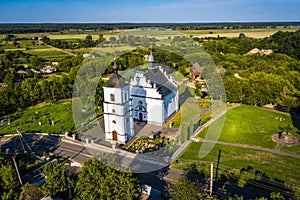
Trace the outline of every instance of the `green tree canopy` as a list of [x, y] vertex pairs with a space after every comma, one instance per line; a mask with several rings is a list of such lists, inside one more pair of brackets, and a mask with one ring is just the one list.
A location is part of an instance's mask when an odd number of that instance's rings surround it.
[[78, 181], [75, 188], [76, 194], [76, 199], [117, 199], [129, 199], [127, 200], [136, 199], [140, 196], [138, 191], [139, 187], [139, 183], [137, 179], [130, 173], [120, 171], [109, 167], [102, 163], [97, 159], [93, 159], [84, 163], [83, 167], [78, 176]]

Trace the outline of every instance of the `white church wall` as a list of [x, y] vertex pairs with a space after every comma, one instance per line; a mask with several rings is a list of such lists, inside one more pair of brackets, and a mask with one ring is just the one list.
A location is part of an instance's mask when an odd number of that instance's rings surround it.
[[169, 118], [175, 111], [176, 113], [176, 109], [175, 100], [176, 99], [172, 98], [168, 105], [167, 110], [168, 110], [167, 114], [167, 118]]
[[150, 123], [156, 125], [163, 125], [165, 121], [164, 117], [163, 106], [163, 100], [153, 99], [148, 98], [147, 97], [146, 102], [148, 106], [147, 108], [148, 114], [148, 123]]
[[175, 111], [176, 113], [177, 108], [176, 104], [177, 104], [176, 98], [176, 94], [172, 93], [170, 94], [165, 98], [164, 105], [165, 115], [165, 119], [168, 119]]
[[122, 88], [107, 87], [103, 87], [104, 91], [104, 101], [106, 102], [110, 102], [118, 104], [121, 104], [125, 102], [124, 94], [126, 91], [127, 95], [127, 100], [129, 100], [130, 91], [130, 87], [131, 86], [127, 85], [122, 89]]
[[129, 113], [130, 105], [128, 100], [126, 103], [122, 105], [109, 103], [105, 103], [103, 104], [104, 109], [104, 113], [109, 113], [119, 115], [125, 115], [128, 111]]
[[125, 117], [114, 115], [109, 114], [105, 114], [104, 118], [105, 128], [106, 139], [107, 141], [111, 141], [112, 139], [112, 132], [115, 131], [118, 133], [117, 138], [119, 143], [125, 143], [126, 141], [126, 133], [130, 134], [131, 129], [130, 128], [130, 123], [129, 125], [125, 124], [126, 122], [126, 118], [130, 119], [130, 118], [129, 114]]
[[158, 93], [156, 88], [146, 88], [146, 96], [150, 98], [156, 98], [161, 99], [162, 95]]

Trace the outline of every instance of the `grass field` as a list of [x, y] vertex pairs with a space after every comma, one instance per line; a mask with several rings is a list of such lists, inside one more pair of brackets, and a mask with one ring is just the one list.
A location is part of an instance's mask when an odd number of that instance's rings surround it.
[[[10, 125], [0, 126], [0, 134], [9, 134], [16, 133], [16, 129], [18, 129], [22, 132], [34, 132], [57, 133], [62, 133], [62, 127], [64, 127], [64, 131], [70, 131], [74, 126], [73, 117], [72, 119], [71, 101], [64, 101], [57, 104], [53, 104], [45, 103], [39, 104], [26, 110], [22, 112], [17, 112], [14, 114], [7, 116], [11, 121]], [[54, 124], [51, 124], [53, 120]]]
[[[299, 134], [297, 134], [298, 129], [292, 125], [291, 117], [288, 114], [276, 111], [274, 111], [258, 107], [249, 106], [245, 105], [241, 105], [241, 106], [234, 108], [226, 113], [225, 123], [220, 137], [218, 141], [223, 141], [227, 142], [238, 143], [255, 146], [259, 146], [267, 148], [275, 148], [276, 143], [272, 141], [271, 136], [279, 132], [278, 125], [287, 126], [289, 123], [294, 130], [289, 131], [299, 138]], [[198, 138], [204, 138], [208, 129], [206, 128], [197, 135]], [[210, 125], [213, 126], [218, 126], [218, 119]], [[277, 120], [281, 117], [284, 121]]]
[[196, 161], [212, 162], [216, 163], [218, 157], [218, 153], [221, 149], [220, 168], [232, 168], [240, 170], [249, 166], [253, 167], [253, 170], [258, 170], [273, 179], [276, 178], [284, 181], [288, 184], [292, 184], [298, 186], [300, 185], [300, 173], [297, 172], [300, 170], [299, 159], [294, 158], [282, 156], [266, 152], [259, 151], [229, 146], [220, 145], [216, 145], [208, 155], [204, 158], [200, 160], [199, 155], [199, 151], [201, 147], [202, 143], [191, 143], [187, 150], [179, 157], [179, 163], [177, 164], [174, 163], [172, 167], [181, 169], [189, 163], [198, 162]]
[[46, 49], [42, 49], [30, 50], [24, 52], [34, 55], [36, 55], [42, 57], [57, 57], [66, 56], [70, 56], [70, 55], [64, 52], [60, 51], [50, 48]]

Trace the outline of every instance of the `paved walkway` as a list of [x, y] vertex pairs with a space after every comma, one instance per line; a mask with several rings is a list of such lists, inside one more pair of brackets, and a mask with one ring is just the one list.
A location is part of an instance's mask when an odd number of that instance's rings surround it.
[[[138, 133], [134, 136], [136, 137], [147, 136], [145, 137], [149, 136], [153, 136], [156, 133], [162, 130], [163, 126], [159, 126], [151, 124], [147, 124], [143, 126], [142, 127], [139, 131], [135, 130], [137, 132], [134, 133]], [[137, 122], [135, 125], [135, 129], [136, 129], [137, 125], [138, 127], [139, 125]]]

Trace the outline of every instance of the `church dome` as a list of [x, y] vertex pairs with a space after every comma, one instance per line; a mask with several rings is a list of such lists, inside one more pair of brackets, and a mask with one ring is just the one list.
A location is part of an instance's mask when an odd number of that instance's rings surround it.
[[121, 76], [117, 74], [113, 74], [115, 75], [111, 76], [108, 82], [108, 87], [124, 87], [126, 84], [126, 80]]

